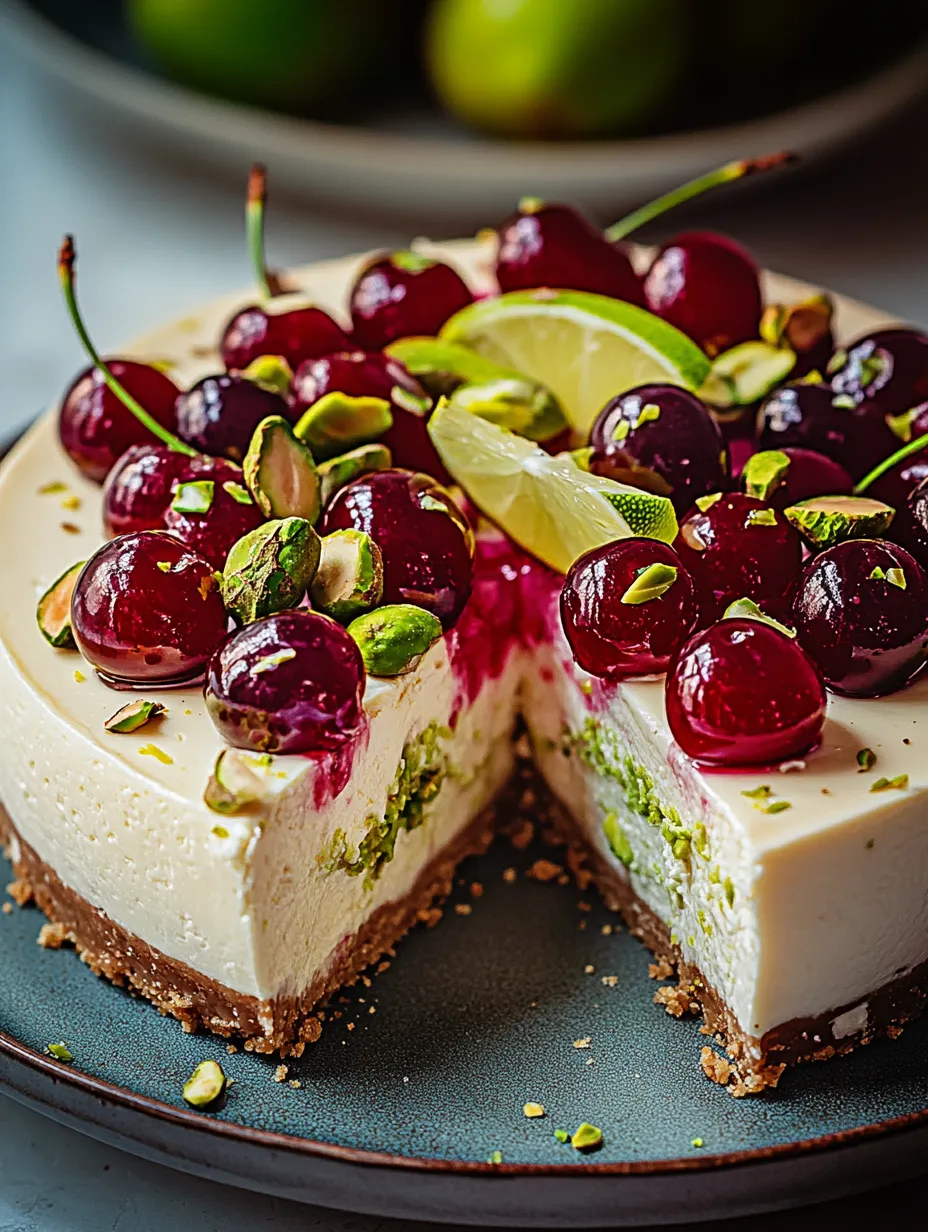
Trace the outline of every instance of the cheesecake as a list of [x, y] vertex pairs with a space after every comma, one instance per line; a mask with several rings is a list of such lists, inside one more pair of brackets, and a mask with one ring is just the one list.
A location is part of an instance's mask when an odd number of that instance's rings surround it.
[[[882, 1034], [892, 1036], [923, 1009], [928, 989], [928, 684], [919, 680], [879, 698], [831, 693], [813, 746], [773, 763], [716, 768], [686, 754], [669, 722], [663, 675], [598, 675], [580, 665], [562, 616], [563, 575], [470, 508], [477, 531], [467, 600], [395, 675], [363, 674], [352, 730], [336, 744], [309, 752], [230, 743], [198, 679], [164, 688], [117, 680], [71, 649], [51, 649], [36, 628], [35, 604], [68, 569], [101, 551], [106, 489], [73, 467], [52, 411], [29, 431], [0, 469], [0, 522], [9, 529], [0, 606], [0, 793], [3, 831], [20, 901], [32, 898], [49, 918], [48, 940], [72, 943], [92, 971], [139, 992], [190, 1030], [203, 1028], [262, 1053], [297, 1055], [320, 1034], [325, 1000], [390, 950], [416, 921], [430, 922], [461, 858], [482, 850], [525, 799], [571, 849], [573, 868], [582, 869], [653, 953], [667, 983], [655, 998], [670, 1014], [699, 1013], [724, 1051], [702, 1049], [706, 1075], [739, 1096], [775, 1085], [786, 1065], [841, 1054]], [[139, 340], [127, 352], [190, 387], [217, 368], [216, 339], [243, 301], [238, 296]], [[360, 265], [345, 259], [295, 272], [292, 300], [321, 306], [340, 322]], [[490, 286], [484, 245], [458, 244], [427, 249], [480, 293]], [[839, 341], [884, 323], [876, 313], [841, 300], [836, 325]], [[111, 723], [121, 705], [142, 696], [165, 708], [137, 727]], [[788, 302], [809, 298], [808, 287], [770, 277], [767, 299]]]

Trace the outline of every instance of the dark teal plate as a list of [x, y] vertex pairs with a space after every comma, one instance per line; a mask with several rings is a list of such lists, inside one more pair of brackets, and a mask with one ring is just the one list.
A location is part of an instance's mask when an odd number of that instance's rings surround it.
[[[94, 977], [69, 950], [49, 951], [35, 945], [43, 917], [29, 908], [0, 916], [0, 1083], [17, 1098], [85, 1132], [149, 1158], [215, 1179], [307, 1202], [391, 1216], [514, 1226], [592, 1227], [717, 1218], [820, 1200], [890, 1182], [928, 1168], [928, 1021], [912, 1025], [896, 1043], [877, 1043], [847, 1058], [790, 1072], [774, 1094], [737, 1101], [705, 1079], [698, 1064], [703, 1038], [695, 1022], [674, 1021], [654, 1006], [647, 951], [625, 932], [601, 933], [614, 920], [592, 892], [582, 896], [574, 886], [503, 880], [507, 866], [527, 867], [540, 851], [518, 853], [501, 839], [487, 855], [462, 866], [458, 888], [438, 927], [413, 931], [388, 970], [335, 1003], [342, 1016], [327, 1023], [321, 1040], [288, 1068], [299, 1089], [274, 1081], [276, 1061], [241, 1053], [227, 1056], [221, 1040], [185, 1034], [148, 1005]], [[184, 1081], [199, 1060], [217, 1057], [234, 1081], [224, 1107], [211, 1114], [194, 1113], [180, 1099]], [[586, 1120], [601, 1127], [606, 1143], [597, 1155], [583, 1158], [553, 1136]], [[75, 1061], [67, 1066], [42, 1055], [48, 1043], [66, 1041]], [[532, 1099], [548, 1110], [543, 1120], [525, 1120], [521, 1106]], [[474, 880], [485, 887], [482, 897], [470, 896]], [[486, 1161], [501, 1150], [502, 1165]]]

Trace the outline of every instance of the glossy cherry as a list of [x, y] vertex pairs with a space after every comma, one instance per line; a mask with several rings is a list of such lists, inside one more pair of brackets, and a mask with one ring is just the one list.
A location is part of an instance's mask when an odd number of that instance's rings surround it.
[[[924, 524], [920, 513], [922, 498], [915, 502], [915, 493], [928, 477], [928, 447], [902, 460], [866, 487], [864, 495], [883, 501], [895, 510], [895, 516], [886, 536], [912, 553], [928, 569], [928, 529]], [[925, 432], [928, 427], [920, 427], [917, 434]]]
[[322, 753], [335, 751], [362, 732], [366, 722], [363, 706], [365, 671], [358, 646], [343, 628], [325, 616], [306, 610], [284, 612], [250, 623], [232, 634], [210, 660], [205, 687], [208, 714], [225, 740], [236, 747], [278, 753]]
[[243, 460], [255, 429], [264, 418], [274, 415], [290, 418], [290, 409], [286, 400], [277, 393], [262, 387], [236, 373], [223, 373], [203, 378], [177, 398], [177, 433], [184, 440], [205, 454], [225, 457], [239, 463]]
[[447, 631], [452, 627], [470, 596], [473, 577], [474, 537], [469, 524], [447, 491], [427, 475], [395, 469], [365, 475], [338, 491], [325, 512], [320, 534], [351, 527], [369, 533], [381, 549], [383, 560], [383, 603], [413, 603], [434, 613]]
[[721, 490], [728, 482], [728, 453], [722, 433], [709, 411], [694, 394], [673, 386], [656, 384], [638, 387], [614, 398], [602, 409], [591, 430], [590, 443], [594, 451], [589, 464], [593, 472], [670, 497], [679, 516], [688, 512], [697, 497]]
[[356, 397], [365, 396], [379, 397], [391, 402], [393, 425], [379, 441], [390, 449], [397, 466], [429, 474], [441, 482], [450, 482], [450, 477], [445, 469], [429, 436], [426, 425], [432, 409], [432, 403], [425, 391], [403, 364], [379, 351], [369, 352], [355, 350], [330, 355], [303, 363], [293, 378], [291, 402], [296, 415], [300, 414], [326, 394], [335, 391]]
[[853, 481], [847, 470], [834, 460], [819, 452], [799, 447], [785, 447], [781, 451], [789, 460], [789, 464], [780, 482], [762, 498], [777, 510], [782, 510], [801, 501], [818, 496], [850, 495], [853, 488]]
[[644, 306], [641, 283], [624, 248], [607, 240], [601, 231], [570, 205], [544, 203], [534, 199], [525, 199], [520, 204], [519, 210], [500, 227], [496, 268], [497, 281], [502, 292], [543, 287], [593, 292]]
[[[101, 484], [118, 459], [131, 445], [154, 442], [155, 438], [134, 416], [107, 386], [99, 369], [91, 366], [80, 374], [66, 392], [59, 411], [59, 434], [63, 447], [82, 472], [91, 480]], [[115, 359], [106, 361], [110, 371], [159, 423], [173, 433], [176, 425], [175, 401], [180, 391], [170, 378], [152, 365], [129, 360]]]
[[683, 563], [694, 579], [702, 624], [720, 617], [731, 602], [743, 597], [751, 598], [768, 615], [781, 619], [788, 613], [790, 594], [801, 570], [802, 548], [800, 537], [783, 515], [764, 502], [738, 492], [704, 500], [705, 508], [695, 507], [682, 522], [675, 546]]
[[[570, 568], [561, 591], [560, 608], [563, 629], [578, 664], [592, 675], [612, 679], [663, 672], [696, 623], [697, 609], [693, 583], [675, 550], [660, 542], [643, 538], [627, 538], [584, 553]], [[638, 603], [624, 600], [635, 580], [653, 565], [665, 565], [677, 571], [672, 581], [661, 593]]]
[[189, 473], [192, 459], [159, 443], [132, 445], [122, 456], [110, 472], [104, 485], [102, 499], [104, 533], [110, 538], [130, 532], [164, 528], [164, 514], [171, 500], [175, 482]]
[[819, 742], [825, 716], [826, 692], [818, 669], [796, 640], [763, 622], [747, 619], [727, 619], [693, 636], [683, 647], [667, 674], [665, 693], [667, 720], [674, 738], [684, 753], [703, 765], [724, 767], [772, 765], [803, 756]]
[[350, 304], [355, 344], [368, 350], [378, 350], [397, 338], [418, 335], [435, 335], [451, 316], [472, 302], [472, 294], [458, 273], [444, 262], [412, 251], [400, 250], [374, 259], [361, 270], [350, 293]]
[[928, 334], [910, 328], [889, 328], [875, 331], [858, 339], [846, 349], [836, 352], [826, 370], [832, 386], [837, 395], [845, 395], [856, 403], [871, 403], [881, 414], [898, 415], [928, 399]]
[[175, 507], [178, 502], [176, 493], [164, 514], [164, 523], [167, 529], [211, 563], [214, 569], [222, 570], [229, 551], [238, 539], [261, 524], [265, 520], [257, 505], [252, 502], [242, 483], [242, 471], [230, 459], [210, 458], [202, 461], [193, 460], [183, 479], [211, 484], [208, 508], [203, 512], [184, 511]]
[[757, 266], [750, 254], [732, 239], [712, 232], [690, 232], [679, 235], [661, 249], [647, 273], [643, 283], [646, 306], [689, 336], [712, 357], [740, 343], [757, 337], [762, 307], [762, 298]]
[[829, 688], [836, 693], [861, 697], [881, 696], [903, 687], [928, 659], [928, 577], [913, 556], [898, 545], [882, 540], [846, 540], [812, 558], [806, 566], [793, 603], [793, 619], [800, 642], [819, 667]]
[[122, 536], [100, 547], [83, 568], [73, 592], [71, 616], [74, 636], [81, 653], [103, 677], [115, 682], [143, 685], [182, 683], [198, 676], [227, 632], [228, 621], [212, 565], [170, 534], [148, 530]]
[[770, 394], [762, 404], [758, 417], [758, 448], [763, 449], [782, 449], [790, 445], [818, 451], [841, 464], [856, 482], [881, 460], [895, 451], [901, 443], [886, 423], [884, 415], [872, 404], [856, 404], [842, 397], [826, 384], [801, 382], [786, 385]]
[[346, 349], [351, 345], [348, 335], [326, 312], [315, 306], [292, 308], [286, 311], [271, 312], [257, 305], [250, 305], [237, 312], [225, 326], [220, 343], [221, 359], [229, 371], [245, 370], [253, 360], [264, 355], [280, 355], [295, 369], [304, 360]]

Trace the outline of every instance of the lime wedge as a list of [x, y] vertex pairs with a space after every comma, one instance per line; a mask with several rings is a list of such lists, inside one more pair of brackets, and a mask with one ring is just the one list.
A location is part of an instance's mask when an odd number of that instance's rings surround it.
[[684, 333], [645, 310], [624, 302], [591, 293], [543, 290], [513, 292], [474, 303], [450, 318], [440, 333], [443, 340], [464, 345], [547, 386], [561, 403], [577, 436], [585, 442], [596, 415], [611, 398], [641, 384], [666, 383], [697, 390], [710, 374], [710, 360]]
[[534, 443], [442, 400], [429, 421], [428, 431], [447, 470], [486, 516], [498, 524], [515, 542], [553, 568], [565, 574], [576, 558], [596, 547], [628, 536], [645, 536], [671, 543], [677, 534], [677, 520], [670, 500], [581, 470], [569, 454], [551, 456]]

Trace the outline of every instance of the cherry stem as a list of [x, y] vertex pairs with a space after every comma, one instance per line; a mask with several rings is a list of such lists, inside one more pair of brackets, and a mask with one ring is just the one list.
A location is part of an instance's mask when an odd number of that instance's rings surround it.
[[605, 231], [605, 238], [611, 242], [619, 241], [665, 212], [715, 187], [765, 171], [775, 169], [795, 161], [797, 156], [787, 151], [758, 158], [734, 161], [685, 183], [655, 199], [624, 217]]
[[197, 451], [168, 430], [146, 411], [112, 373], [97, 351], [85, 327], [76, 299], [75, 278], [76, 252], [72, 235], [66, 235], [63, 240], [58, 252], [58, 273], [69, 315], [83, 347], [111, 391], [145, 428], [172, 450], [190, 456], [197, 456]]
[[249, 175], [246, 205], [246, 233], [248, 246], [256, 278], [262, 297], [269, 301], [273, 296], [265, 259], [264, 240], [264, 216], [266, 201], [266, 168], [261, 164], [254, 164]]
[[928, 446], [928, 434], [924, 434], [904, 446], [881, 462], [854, 486], [854, 494], [859, 495], [867, 489], [870, 485], [900, 462]]

